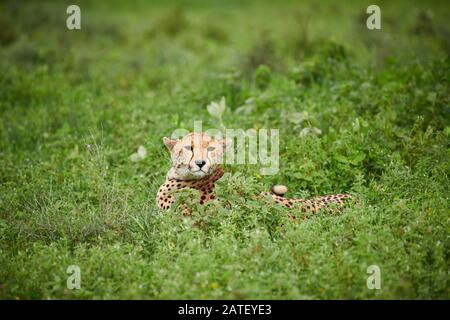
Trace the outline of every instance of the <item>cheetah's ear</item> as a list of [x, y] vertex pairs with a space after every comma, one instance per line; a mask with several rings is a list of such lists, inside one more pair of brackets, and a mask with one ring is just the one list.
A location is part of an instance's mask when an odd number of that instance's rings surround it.
[[163, 139], [164, 144], [165, 144], [169, 151], [171, 151], [177, 142], [179, 140], [173, 140], [169, 138], [165, 137]]

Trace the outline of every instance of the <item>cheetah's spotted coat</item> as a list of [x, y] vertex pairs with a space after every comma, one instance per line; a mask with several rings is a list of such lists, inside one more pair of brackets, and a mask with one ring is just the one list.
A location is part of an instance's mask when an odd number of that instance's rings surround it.
[[[215, 182], [221, 178], [224, 173], [223, 169], [219, 166], [219, 162], [228, 143], [226, 140], [215, 140], [203, 133], [191, 133], [179, 140], [172, 140], [164, 137], [164, 142], [170, 151], [172, 158], [172, 166], [167, 175], [166, 181], [159, 189], [157, 195], [157, 201], [158, 207], [165, 210], [169, 209], [175, 201], [174, 193], [178, 190], [186, 188], [192, 188], [198, 190], [200, 194], [200, 204], [204, 204], [208, 201], [212, 200], [216, 196], [214, 192]], [[344, 206], [344, 201], [352, 197], [348, 194], [340, 194], [316, 197], [311, 199], [290, 198], [286, 198], [279, 194], [265, 192], [261, 193], [262, 198], [270, 199], [276, 203], [283, 205], [291, 209], [297, 208], [302, 211], [314, 213], [325, 208], [329, 208], [331, 204], [336, 204], [340, 207]]]

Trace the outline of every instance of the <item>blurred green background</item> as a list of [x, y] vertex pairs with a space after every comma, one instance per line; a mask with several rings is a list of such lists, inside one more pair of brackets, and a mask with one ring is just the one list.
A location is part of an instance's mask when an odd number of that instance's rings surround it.
[[[448, 221], [450, 108], [449, 99], [450, 5], [448, 1], [380, 1], [382, 30], [368, 30], [366, 9], [372, 2], [357, 1], [76, 1], [81, 9], [81, 30], [66, 29], [68, 1], [1, 1], [0, 6], [0, 293], [1, 299], [108, 298], [340, 299], [403, 298], [448, 299]], [[188, 193], [180, 198], [195, 208], [191, 217], [184, 217], [178, 210], [162, 213], [156, 209], [154, 197], [171, 164], [161, 139], [177, 128], [193, 129], [193, 120], [202, 120], [206, 129], [219, 125], [207, 112], [206, 105], [225, 96], [227, 107], [222, 120], [229, 128], [280, 128], [280, 174], [261, 177], [258, 165], [230, 166], [218, 187], [219, 199], [202, 208]], [[285, 209], [263, 205], [251, 197], [275, 183], [287, 184], [292, 196], [307, 197], [321, 194], [351, 192], [357, 200], [340, 215], [322, 214], [301, 223], [291, 223]], [[366, 267], [379, 264], [382, 274], [382, 290], [368, 290]], [[66, 285], [68, 265], [81, 266], [81, 290], [68, 290]], [[149, 154], [138, 162], [129, 160], [141, 144]]]

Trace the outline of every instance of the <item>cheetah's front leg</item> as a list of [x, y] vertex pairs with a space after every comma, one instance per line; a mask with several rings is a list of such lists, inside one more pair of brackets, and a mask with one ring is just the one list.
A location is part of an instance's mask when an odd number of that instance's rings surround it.
[[172, 193], [175, 191], [186, 188], [191, 188], [195, 189], [199, 191], [200, 199], [200, 204], [202, 205], [211, 200], [215, 198], [214, 187], [215, 187], [214, 182], [208, 180], [190, 181], [181, 181], [167, 180], [159, 189], [157, 193], [157, 204], [160, 209], [168, 210], [175, 201], [175, 197]]
[[156, 197], [157, 204], [160, 209], [168, 210], [175, 201], [175, 197], [171, 194], [170, 195], [171, 190], [175, 187], [171, 181], [170, 180], [166, 180], [166, 182], [162, 185], [160, 187], [157, 193], [157, 199]]

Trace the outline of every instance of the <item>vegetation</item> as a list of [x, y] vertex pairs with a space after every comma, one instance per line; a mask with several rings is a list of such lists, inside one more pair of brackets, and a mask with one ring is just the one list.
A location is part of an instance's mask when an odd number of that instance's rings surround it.
[[[402, 298], [448, 299], [449, 215], [450, 53], [449, 2], [443, 1], [413, 3], [406, 1], [381, 1], [382, 30], [368, 30], [365, 25], [367, 2], [322, 1], [324, 2], [233, 1], [196, 1], [161, 2], [80, 1], [82, 29], [70, 31], [66, 27], [68, 1], [28, 2], [4, 1], [0, 5], [0, 297], [8, 299], [138, 299], [196, 298], [201, 299], [381, 299]], [[189, 192], [181, 197], [195, 209], [189, 218], [178, 211], [158, 212], [154, 197], [171, 164], [161, 139], [177, 128], [193, 129], [194, 120], [202, 120], [205, 129], [222, 125], [208, 113], [207, 105], [224, 97], [227, 106], [221, 119], [230, 128], [276, 128], [280, 130], [280, 172], [275, 176], [261, 176], [258, 165], [227, 165], [227, 173], [218, 184], [219, 199], [200, 207]], [[356, 200], [339, 215], [320, 214], [297, 224], [290, 221], [284, 208], [270, 207], [251, 198], [276, 183], [288, 184], [290, 196], [306, 197], [325, 194], [351, 192]], [[68, 265], [79, 265], [81, 272], [81, 289], [69, 290], [66, 285]], [[366, 285], [369, 265], [381, 267], [381, 290], [369, 290]], [[148, 155], [130, 157], [142, 145]]]

